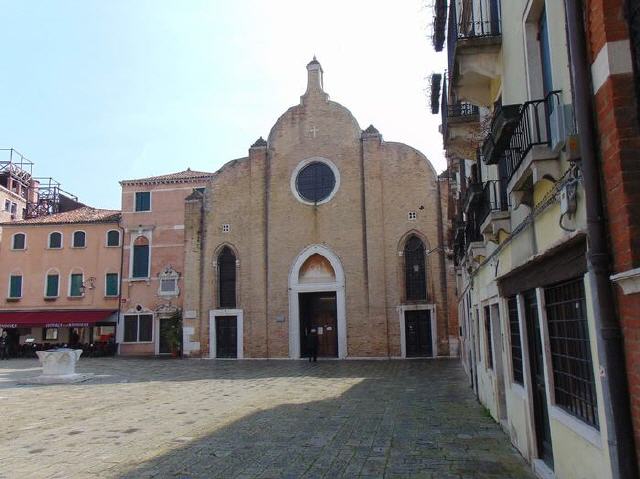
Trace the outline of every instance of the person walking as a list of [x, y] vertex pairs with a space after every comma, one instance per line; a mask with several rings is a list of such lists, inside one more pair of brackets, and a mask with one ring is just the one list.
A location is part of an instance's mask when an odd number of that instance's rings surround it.
[[314, 361], [312, 362], [317, 362], [318, 338], [317, 331], [317, 327], [313, 327], [308, 330], [307, 339], [307, 348], [309, 355], [309, 362]]
[[8, 336], [7, 331], [3, 331], [1, 336], [0, 337], [0, 360], [5, 359], [9, 359], [8, 351], [9, 345], [9, 340]]

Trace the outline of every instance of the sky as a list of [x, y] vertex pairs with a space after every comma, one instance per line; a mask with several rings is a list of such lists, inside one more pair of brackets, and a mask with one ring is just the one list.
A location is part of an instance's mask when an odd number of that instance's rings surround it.
[[14, 148], [35, 163], [34, 176], [54, 178], [86, 204], [102, 208], [120, 208], [120, 181], [183, 170], [215, 171], [227, 161], [247, 155], [248, 148], [260, 136], [266, 137], [279, 115], [298, 102], [306, 87], [306, 64], [316, 55], [324, 70], [324, 86], [331, 99], [349, 108], [363, 129], [373, 123], [386, 140], [405, 142], [426, 154], [438, 172], [445, 168], [438, 115], [431, 115], [426, 91], [430, 74], [444, 71], [445, 57], [433, 51], [429, 35], [432, 12], [428, 0], [171, 0], [62, 0], [52, 1], [0, 0], [3, 22], [0, 32], [0, 148]]

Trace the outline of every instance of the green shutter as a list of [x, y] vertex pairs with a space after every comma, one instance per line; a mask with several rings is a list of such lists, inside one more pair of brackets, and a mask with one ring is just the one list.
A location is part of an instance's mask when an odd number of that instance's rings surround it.
[[72, 274], [71, 279], [70, 296], [80, 296], [82, 295], [81, 288], [83, 281], [83, 275], [81, 274]]
[[150, 192], [136, 192], [135, 197], [135, 211], [150, 211]]
[[132, 278], [147, 278], [149, 275], [149, 245], [135, 245], [133, 248], [133, 271]]
[[10, 298], [20, 298], [22, 295], [22, 276], [13, 276], [13, 274], [10, 278]]
[[106, 296], [118, 296], [118, 273], [106, 273]]
[[57, 297], [59, 293], [58, 286], [59, 288], [59, 277], [56, 273], [51, 275], [47, 275], [46, 292], [46, 297]]

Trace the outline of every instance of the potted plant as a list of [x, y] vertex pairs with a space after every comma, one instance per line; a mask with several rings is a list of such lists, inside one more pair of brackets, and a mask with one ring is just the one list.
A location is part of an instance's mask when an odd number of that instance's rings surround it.
[[181, 349], [182, 331], [182, 314], [180, 309], [176, 309], [169, 317], [165, 319], [166, 323], [163, 329], [163, 339], [169, 348], [171, 352], [172, 357], [178, 357]]

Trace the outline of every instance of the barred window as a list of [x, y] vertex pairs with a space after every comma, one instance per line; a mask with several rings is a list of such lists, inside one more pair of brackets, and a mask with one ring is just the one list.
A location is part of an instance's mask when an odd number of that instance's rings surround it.
[[519, 317], [517, 303], [517, 296], [508, 297], [508, 310], [510, 329], [511, 350], [512, 360], [512, 373], [514, 382], [523, 385], [523, 366]]
[[583, 280], [581, 278], [545, 288], [545, 297], [554, 382], [555, 402], [558, 406], [599, 430], [599, 425], [593, 366], [590, 347], [590, 340], [586, 315], [585, 295]]
[[486, 365], [488, 369], [493, 369], [493, 347], [492, 340], [491, 323], [490, 306], [485, 306], [484, 309], [485, 338], [486, 340]]
[[407, 241], [404, 249], [405, 271], [405, 277], [406, 299], [409, 301], [426, 300], [426, 279], [425, 256], [425, 248], [423, 243], [417, 236], [411, 236]]
[[218, 270], [218, 292], [219, 308], [236, 308], [236, 258], [233, 252], [230, 248], [225, 246], [218, 256], [217, 264]]

